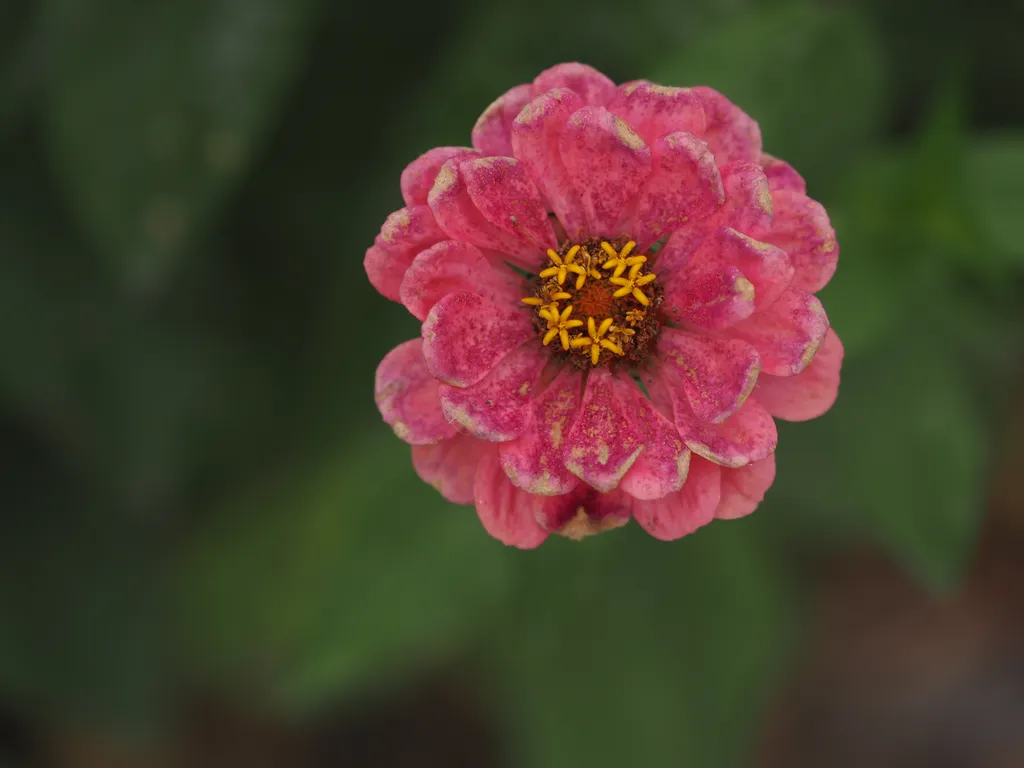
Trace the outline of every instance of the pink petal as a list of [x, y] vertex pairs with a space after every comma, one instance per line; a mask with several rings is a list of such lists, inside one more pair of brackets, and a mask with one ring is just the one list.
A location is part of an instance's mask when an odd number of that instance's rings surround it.
[[741, 408], [723, 423], [715, 425], [697, 422], [676, 405], [676, 422], [685, 441], [692, 452], [722, 466], [736, 468], [765, 459], [774, 452], [777, 442], [777, 431], [775, 423], [766, 409], [752, 397], [748, 397]]
[[699, 97], [689, 89], [662, 86], [647, 82], [640, 82], [619, 87], [616, 97], [608, 106], [609, 110], [621, 118], [651, 146], [661, 137], [673, 132], [686, 132], [700, 137], [705, 132], [705, 116]]
[[625, 404], [616, 395], [613, 376], [607, 368], [590, 370], [578, 416], [569, 433], [566, 464], [569, 471], [600, 492], [607, 493], [615, 489], [623, 477], [643, 450], [641, 435], [628, 418]]
[[802, 194], [806, 194], [806, 184], [803, 178], [789, 164], [766, 153], [762, 153], [759, 162], [767, 177], [769, 182], [770, 189], [773, 194], [778, 191], [789, 190]]
[[772, 305], [788, 288], [793, 278], [794, 270], [785, 251], [766, 243], [755, 240], [731, 228], [722, 228], [704, 243], [696, 260], [716, 260], [736, 267], [754, 285], [754, 305], [758, 311]]
[[601, 493], [585, 485], [580, 485], [570, 493], [558, 496], [533, 497], [541, 500], [534, 508], [534, 513], [539, 524], [545, 529], [576, 540], [620, 527], [628, 523], [631, 516], [629, 499], [621, 492]]
[[446, 237], [437, 225], [428, 206], [413, 206], [397, 210], [388, 217], [374, 243], [367, 251], [364, 260], [364, 267], [371, 283], [384, 296], [393, 301], [400, 301], [400, 287], [406, 271], [418, 253]]
[[720, 226], [728, 226], [742, 233], [756, 237], [771, 230], [773, 215], [773, 200], [766, 174], [754, 163], [734, 163], [720, 168], [726, 199], [714, 222]]
[[376, 371], [375, 386], [375, 400], [385, 422], [391, 426], [399, 438], [412, 445], [435, 443], [458, 434], [457, 428], [444, 417], [439, 400], [438, 383], [429, 373], [424, 363], [421, 339], [413, 339], [397, 346], [383, 358]]
[[796, 270], [792, 287], [811, 293], [817, 292], [827, 284], [836, 270], [839, 253], [835, 232], [823, 207], [817, 202], [798, 192], [783, 190], [773, 195], [775, 217], [772, 232], [760, 238], [784, 249], [788, 254]]
[[677, 491], [682, 487], [687, 475], [691, 454], [682, 441], [674, 424], [659, 411], [651, 400], [647, 399], [633, 382], [623, 377], [615, 377], [614, 384], [616, 396], [622, 402], [625, 419], [634, 426], [642, 441], [643, 451], [623, 477], [619, 489], [637, 499], [652, 500]]
[[559, 151], [561, 137], [570, 116], [584, 104], [582, 98], [570, 89], [555, 89], [536, 98], [525, 107], [513, 123], [512, 130], [513, 153], [525, 166], [571, 239], [579, 239], [585, 225], [583, 206], [573, 186]]
[[739, 469], [721, 469], [721, 500], [714, 514], [717, 519], [735, 519], [749, 514], [755, 510], [774, 481], [776, 470], [776, 464], [774, 454]]
[[512, 235], [529, 247], [541, 252], [558, 247], [551, 224], [548, 218], [546, 206], [528, 174], [525, 165], [510, 157], [491, 157], [463, 161], [460, 165], [460, 171], [466, 182], [470, 198], [487, 221]]
[[512, 350], [535, 335], [529, 312], [519, 307], [512, 308], [496, 305], [476, 293], [452, 293], [438, 301], [428, 315], [422, 326], [423, 352], [427, 368], [434, 377], [455, 387], [468, 387], [480, 381]]
[[502, 469], [496, 451], [488, 447], [480, 461], [474, 485], [474, 500], [478, 515], [486, 531], [493, 537], [505, 544], [523, 549], [534, 549], [547, 538], [548, 533], [536, 521], [533, 509], [538, 502], [527, 493], [515, 487], [509, 480]]
[[[658, 341], [658, 359], [661, 365], [662, 380], [673, 399], [673, 403], [685, 402], [690, 413], [700, 421], [718, 423], [725, 421], [741, 407], [753, 389], [758, 377], [761, 362], [757, 352], [751, 345], [736, 339], [715, 339], [670, 328], [663, 328]], [[679, 408], [676, 404], [678, 424]]]
[[659, 273], [665, 283], [662, 311], [675, 322], [703, 329], [721, 329], [730, 327], [749, 317], [755, 310], [755, 290], [753, 284], [733, 265], [708, 259], [694, 258], [681, 270], [667, 274], [659, 269]]
[[664, 280], [686, 268], [702, 244], [716, 229], [714, 222], [719, 218], [716, 214], [707, 220], [690, 220], [670, 235], [657, 253], [653, 268], [660, 277]]
[[690, 133], [676, 132], [663, 136], [654, 143], [652, 174], [640, 193], [629, 229], [642, 252], [665, 234], [676, 230], [690, 219], [703, 219], [713, 214], [724, 201], [724, 191], [721, 178], [713, 158], [705, 143]]
[[528, 427], [520, 437], [512, 441], [499, 443], [499, 453], [504, 470], [513, 484], [532, 494], [555, 495], [568, 493], [580, 483], [565, 466], [569, 431], [575, 420], [580, 401], [581, 373], [567, 368], [551, 384], [547, 390], [534, 398], [533, 416]]
[[614, 82], [597, 70], [587, 65], [575, 62], [556, 65], [539, 74], [533, 82], [534, 93], [544, 93], [556, 88], [566, 88], [575, 91], [587, 105], [605, 105], [616, 96], [616, 87]]
[[632, 513], [636, 520], [651, 536], [666, 541], [674, 540], [689, 534], [712, 521], [721, 495], [720, 468], [714, 464], [694, 456], [685, 483], [680, 491], [652, 501], [633, 500], [631, 504]]
[[480, 382], [464, 389], [442, 384], [439, 391], [442, 408], [447, 419], [459, 425], [479, 438], [494, 442], [508, 441], [517, 437], [525, 431], [532, 415], [532, 399], [539, 375], [549, 358], [548, 350], [531, 339], [509, 354]]
[[761, 134], [758, 124], [720, 93], [706, 86], [699, 86], [691, 89], [700, 98], [706, 117], [706, 127], [703, 137], [714, 154], [719, 166], [738, 161], [756, 162], [760, 159], [762, 145]]
[[652, 161], [649, 147], [624, 122], [602, 107], [587, 107], [577, 110], [569, 119], [560, 141], [560, 152], [571, 182], [582, 201], [591, 235], [612, 237], [618, 234], [618, 224], [625, 214], [628, 204], [635, 198], [650, 174]]
[[532, 98], [532, 88], [528, 83], [510, 89], [488, 106], [478, 119], [472, 131], [471, 137], [472, 145], [484, 155], [507, 156], [512, 154], [511, 135], [511, 125], [522, 108]]
[[728, 330], [728, 335], [746, 340], [756, 348], [761, 355], [763, 372], [775, 376], [793, 376], [804, 370], [813, 358], [829, 327], [829, 322], [820, 301], [813, 295], [789, 288], [772, 306]]
[[426, 205], [429, 192], [433, 185], [437, 175], [444, 163], [453, 158], [458, 158], [462, 159], [479, 155], [476, 150], [466, 147], [439, 147], [430, 150], [419, 157], [407, 166], [401, 175], [401, 190], [406, 204], [410, 206], [417, 205]]
[[812, 361], [805, 370], [796, 376], [778, 377], [765, 374], [759, 377], [755, 391], [757, 398], [774, 417], [790, 421], [803, 421], [816, 418], [829, 410], [835, 401], [838, 393], [841, 366], [844, 354], [843, 345], [835, 332], [830, 329], [826, 334]]
[[472, 504], [474, 499], [474, 483], [480, 461], [488, 449], [478, 440], [467, 435], [458, 435], [431, 445], [413, 446], [412, 453], [413, 465], [420, 478], [432, 486], [446, 499], [457, 504]]

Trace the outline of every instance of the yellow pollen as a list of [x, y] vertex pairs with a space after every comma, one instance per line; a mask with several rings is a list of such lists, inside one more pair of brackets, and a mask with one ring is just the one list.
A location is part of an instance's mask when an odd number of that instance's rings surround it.
[[583, 321], [576, 319], [569, 319], [573, 309], [572, 305], [569, 305], [559, 314], [552, 320], [550, 315], [541, 315], [549, 322], [549, 329], [543, 339], [543, 344], [547, 347], [556, 336], [560, 338], [563, 350], [568, 351], [570, 348], [570, 343], [568, 331], [583, 325]]

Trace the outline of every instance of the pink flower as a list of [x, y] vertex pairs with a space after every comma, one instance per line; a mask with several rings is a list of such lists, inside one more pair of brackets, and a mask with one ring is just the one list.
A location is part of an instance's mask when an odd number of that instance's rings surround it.
[[419, 156], [401, 175], [405, 207], [389, 216], [364, 261], [370, 281], [385, 297], [400, 302], [422, 322], [422, 336], [392, 349], [376, 371], [376, 401], [385, 420], [411, 446], [416, 471], [452, 502], [474, 505], [487, 532], [509, 545], [532, 549], [554, 531], [575, 538], [621, 526], [632, 517], [653, 536], [670, 541], [718, 518], [729, 519], [752, 513], [775, 478], [776, 417], [797, 422], [824, 414], [836, 399], [843, 349], [815, 295], [833, 276], [839, 254], [835, 236], [823, 207], [805, 195], [805, 182], [790, 165], [763, 153], [759, 125], [722, 95], [706, 87], [670, 88], [639, 80], [619, 86], [589, 66], [560, 64], [499, 97], [472, 129], [472, 148], [440, 147]]

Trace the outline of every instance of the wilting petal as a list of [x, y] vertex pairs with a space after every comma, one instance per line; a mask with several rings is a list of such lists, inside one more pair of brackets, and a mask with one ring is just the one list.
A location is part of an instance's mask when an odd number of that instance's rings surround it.
[[794, 271], [785, 251], [766, 243], [755, 240], [731, 228], [726, 227], [719, 230], [702, 245], [695, 262], [714, 261], [735, 266], [754, 286], [754, 306], [758, 311], [774, 303], [789, 287]]
[[418, 253], [445, 238], [444, 232], [439, 228], [428, 206], [414, 206], [400, 209], [389, 215], [374, 243], [367, 251], [364, 260], [364, 267], [371, 283], [382, 295], [393, 301], [400, 301], [400, 287], [406, 272]]
[[536, 519], [546, 529], [577, 541], [589, 536], [624, 526], [630, 519], [629, 499], [622, 492], [601, 493], [581, 483], [572, 493], [549, 497], [534, 497], [541, 500], [534, 508]]
[[774, 304], [745, 321], [730, 328], [728, 334], [746, 341], [755, 347], [761, 356], [763, 372], [775, 376], [793, 376], [804, 370], [813, 358], [829, 327], [829, 322], [820, 301], [813, 295], [789, 288]]
[[760, 370], [760, 357], [752, 346], [740, 340], [715, 339], [670, 328], [663, 328], [659, 339], [658, 354], [663, 381], [675, 403], [684, 401], [694, 417], [700, 421], [718, 423], [726, 420], [740, 408], [753, 389]]
[[721, 499], [715, 513], [715, 517], [721, 519], [735, 519], [749, 514], [755, 510], [774, 481], [776, 470], [775, 456], [771, 455], [766, 458], [739, 469], [721, 469]]
[[717, 261], [694, 258], [682, 269], [667, 277], [662, 308], [666, 315], [676, 322], [709, 330], [728, 328], [749, 317], [755, 310], [755, 290], [753, 284], [734, 266]]
[[841, 341], [831, 328], [826, 334], [813, 359], [806, 369], [796, 376], [780, 377], [765, 374], [759, 377], [755, 390], [757, 398], [774, 417], [790, 421], [803, 421], [819, 417], [830, 409], [837, 397], [844, 350]]
[[615, 377], [614, 384], [616, 397], [622, 402], [624, 417], [635, 428], [641, 439], [643, 450], [621, 480], [619, 489], [637, 499], [649, 500], [661, 498], [682, 488], [689, 468], [690, 453], [683, 443], [673, 422], [659, 411], [651, 400], [646, 398], [634, 382], [623, 377]]
[[435, 378], [456, 387], [468, 387], [482, 380], [504, 356], [535, 334], [529, 313], [518, 307], [498, 306], [475, 293], [454, 293], [444, 297], [432, 308], [422, 326], [423, 352], [427, 368]]
[[479, 463], [489, 448], [479, 440], [467, 435], [458, 435], [432, 445], [412, 446], [412, 459], [414, 467], [420, 478], [432, 486], [446, 499], [457, 504], [471, 504], [474, 499], [474, 484]]
[[446, 418], [482, 439], [495, 442], [512, 440], [524, 432], [532, 416], [532, 401], [538, 378], [548, 358], [548, 351], [531, 339], [509, 354], [480, 382], [467, 388], [460, 388], [442, 384], [439, 391], [442, 408]]
[[647, 82], [639, 82], [619, 87], [617, 95], [608, 106], [609, 110], [622, 119], [652, 147], [656, 141], [667, 134], [683, 131], [700, 137], [705, 132], [705, 115], [699, 98], [691, 89], [662, 86]]
[[724, 191], [721, 178], [712, 156], [704, 142], [690, 133], [676, 132], [662, 137], [655, 142], [653, 153], [653, 172], [640, 193], [629, 229], [640, 250], [645, 250], [665, 234], [676, 230], [689, 220], [707, 218], [724, 202]]
[[569, 431], [575, 420], [580, 401], [581, 373], [567, 368], [551, 384], [546, 391], [534, 397], [534, 413], [528, 426], [520, 438], [499, 444], [499, 453], [504, 471], [515, 485], [533, 494], [554, 495], [567, 493], [578, 485], [579, 481], [565, 466]]
[[437, 175], [444, 163], [453, 158], [463, 159], [480, 155], [477, 151], [468, 147], [438, 147], [428, 151], [409, 164], [402, 173], [400, 182], [402, 194], [407, 205], [426, 205], [429, 192], [433, 185]]
[[401, 301], [412, 314], [422, 321], [437, 302], [446, 295], [459, 292], [477, 293], [496, 304], [511, 304], [517, 302], [523, 280], [509, 268], [495, 266], [474, 246], [454, 240], [445, 240], [419, 253], [407, 271], [400, 290]]
[[769, 186], [773, 196], [777, 191], [790, 190], [802, 194], [806, 194], [806, 184], [803, 178], [787, 163], [766, 153], [762, 153], [759, 163], [764, 171], [769, 182]]
[[765, 459], [774, 452], [777, 442], [777, 431], [775, 423], [765, 408], [752, 397], [748, 397], [741, 408], [723, 423], [715, 425], [697, 422], [676, 405], [676, 421], [685, 442], [692, 452], [722, 466], [736, 468]]
[[617, 227], [626, 212], [627, 206], [636, 196], [651, 172], [651, 155], [649, 147], [624, 122], [602, 107], [583, 107], [570, 117], [560, 141], [560, 152], [571, 182], [581, 198], [591, 234], [600, 237], [611, 237], [618, 234]]
[[583, 105], [583, 99], [571, 89], [555, 89], [536, 98], [523, 109], [512, 125], [512, 142], [514, 156], [522, 162], [570, 237], [576, 239], [584, 229], [586, 222], [582, 204], [573, 186], [559, 150], [561, 139], [569, 117]]
[[512, 484], [501, 467], [496, 451], [492, 447], [486, 449], [478, 467], [474, 488], [474, 500], [479, 517], [486, 531], [492, 536], [505, 544], [523, 549], [534, 549], [545, 540], [548, 534], [537, 521], [533, 511], [537, 501], [528, 494]]
[[512, 154], [511, 137], [511, 126], [522, 107], [531, 100], [532, 88], [528, 83], [511, 88], [490, 104], [478, 119], [472, 131], [471, 141], [475, 148], [485, 155], [506, 156]]
[[470, 198], [487, 221], [514, 236], [539, 252], [558, 246], [544, 203], [539, 192], [529, 177], [525, 165], [510, 157], [490, 157], [464, 161], [460, 165], [460, 170], [466, 182]]
[[706, 127], [703, 137], [714, 154], [719, 166], [738, 161], [757, 162], [761, 155], [762, 139], [758, 124], [723, 95], [706, 86], [699, 86], [691, 89], [701, 100], [706, 119]]
[[604, 106], [616, 96], [616, 88], [615, 83], [597, 70], [587, 65], [575, 62], [556, 65], [546, 70], [536, 77], [533, 83], [534, 93], [541, 94], [556, 88], [564, 88], [571, 89], [581, 97], [585, 104]]
[[759, 166], [752, 163], [736, 163], [723, 167], [719, 165], [725, 192], [725, 201], [714, 222], [721, 226], [728, 226], [744, 234], [756, 237], [771, 230], [773, 215], [773, 201], [767, 178]]
[[438, 383], [429, 373], [424, 363], [421, 339], [413, 339], [397, 346], [386, 355], [377, 368], [375, 384], [375, 399], [384, 421], [392, 427], [398, 437], [409, 444], [416, 445], [434, 443], [457, 434], [457, 427], [449, 423], [443, 414], [439, 398]]
[[643, 447], [641, 436], [628, 418], [624, 403], [617, 397], [613, 384], [614, 378], [607, 368], [590, 370], [578, 416], [570, 431], [566, 447], [567, 451], [566, 462], [569, 471], [600, 492], [606, 493], [614, 490], [642, 451]]
[[789, 255], [795, 269], [792, 287], [810, 293], [815, 293], [827, 284], [835, 272], [839, 254], [835, 232], [823, 207], [815, 201], [796, 191], [781, 191], [773, 195], [775, 217], [771, 233], [760, 238], [785, 250]]
[[697, 457], [693, 457], [686, 481], [681, 490], [658, 499], [650, 501], [632, 500], [630, 507], [637, 522], [651, 535], [662, 540], [675, 540], [693, 532], [713, 519], [721, 495], [720, 468], [714, 464]]

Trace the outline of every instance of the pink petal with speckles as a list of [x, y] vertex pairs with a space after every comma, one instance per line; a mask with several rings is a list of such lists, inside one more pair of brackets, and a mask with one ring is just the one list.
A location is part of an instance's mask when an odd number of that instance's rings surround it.
[[543, 501], [534, 506], [534, 514], [539, 524], [547, 530], [578, 540], [590, 535], [620, 527], [628, 522], [631, 516], [629, 498], [619, 491], [604, 494], [582, 484], [570, 493], [558, 496], [534, 497]]
[[555, 65], [538, 75], [533, 82], [534, 94], [544, 93], [556, 88], [567, 88], [573, 90], [583, 99], [585, 104], [605, 106], [616, 96], [616, 87], [613, 81], [595, 69], [587, 65], [575, 62]]
[[[704, 422], [719, 423], [725, 421], [741, 407], [753, 389], [758, 377], [761, 362], [757, 352], [751, 345], [736, 339], [714, 339], [701, 335], [664, 327], [658, 341], [658, 359], [661, 365], [662, 380], [673, 399], [673, 403], [685, 402], [690, 413], [697, 419]], [[676, 405], [676, 422], [679, 423], [679, 406]]]
[[578, 485], [579, 481], [565, 466], [569, 432], [575, 420], [580, 403], [581, 375], [577, 370], [565, 369], [544, 392], [534, 397], [534, 413], [529, 425], [518, 439], [498, 445], [502, 466], [513, 484], [533, 494], [556, 495], [567, 493]]
[[752, 163], [734, 163], [720, 168], [725, 194], [725, 201], [713, 223], [719, 226], [729, 226], [744, 234], [756, 237], [771, 230], [773, 215], [773, 201], [767, 178], [759, 166]]
[[772, 305], [786, 290], [792, 281], [794, 270], [785, 251], [742, 234], [731, 228], [726, 227], [718, 230], [702, 244], [692, 263], [715, 263], [735, 266], [753, 286], [754, 305], [757, 311]]
[[760, 238], [783, 249], [789, 254], [795, 269], [793, 287], [811, 293], [817, 292], [829, 282], [836, 270], [839, 253], [835, 232], [823, 207], [817, 202], [796, 191], [781, 191], [773, 195], [775, 218], [771, 233]]
[[635, 519], [650, 535], [662, 540], [675, 540], [691, 533], [712, 521], [721, 496], [720, 468], [714, 464], [697, 457], [693, 457], [686, 481], [681, 490], [656, 500], [648, 501], [632, 500], [631, 510]]
[[529, 177], [525, 165], [510, 157], [489, 157], [463, 161], [460, 165], [460, 170], [466, 182], [470, 198], [487, 221], [514, 236], [528, 246], [540, 252], [558, 247], [545, 205], [539, 192]]
[[749, 514], [755, 510], [774, 481], [776, 470], [775, 455], [771, 455], [766, 458], [739, 469], [722, 468], [721, 473], [721, 499], [714, 514], [717, 519], [735, 519]]
[[641, 435], [628, 418], [624, 402], [617, 397], [613, 383], [614, 377], [607, 368], [598, 368], [590, 371], [578, 416], [570, 431], [567, 443], [566, 463], [568, 470], [601, 493], [613, 491], [643, 450]]
[[775, 423], [766, 409], [752, 397], [748, 397], [741, 408], [723, 423], [719, 424], [698, 423], [693, 417], [686, 414], [678, 400], [676, 410], [676, 423], [685, 442], [692, 452], [722, 466], [736, 468], [764, 459], [773, 453], [777, 444], [777, 431]]
[[706, 86], [699, 86], [691, 89], [700, 98], [706, 117], [706, 127], [703, 137], [714, 154], [719, 166], [736, 161], [757, 162], [761, 155], [762, 142], [760, 129], [757, 123], [723, 95]]
[[806, 184], [801, 175], [787, 163], [766, 153], [762, 153], [759, 163], [768, 178], [770, 190], [773, 194], [778, 191], [789, 190], [802, 194], [806, 194]]
[[829, 410], [835, 401], [838, 393], [840, 374], [844, 351], [841, 341], [831, 328], [826, 334], [813, 359], [806, 369], [796, 376], [784, 377], [765, 375], [760, 376], [755, 391], [757, 398], [774, 417], [790, 421], [803, 421], [816, 418]]
[[577, 111], [570, 117], [560, 140], [560, 152], [570, 180], [582, 202], [590, 233], [596, 236], [612, 237], [618, 234], [618, 225], [626, 210], [650, 175], [652, 162], [650, 149], [639, 136], [632, 131], [627, 124], [602, 107], [588, 107]]
[[536, 98], [525, 107], [513, 123], [512, 130], [513, 153], [525, 166], [571, 239], [577, 239], [585, 226], [583, 206], [573, 186], [559, 151], [561, 137], [570, 116], [583, 105], [583, 99], [570, 89], [555, 89]]
[[533, 92], [530, 84], [523, 84], [510, 89], [488, 106], [478, 119], [472, 131], [471, 140], [474, 147], [485, 155], [507, 156], [512, 153], [511, 136], [511, 126], [521, 109], [530, 101]]
[[705, 143], [690, 133], [678, 132], [663, 136], [653, 144], [653, 172], [640, 193], [628, 228], [640, 251], [644, 251], [664, 235], [676, 230], [689, 220], [703, 219], [713, 214], [724, 201], [724, 190], [719, 172]]
[[665, 282], [664, 297], [662, 311], [674, 321], [688, 326], [711, 330], [728, 328], [749, 317], [755, 311], [755, 292], [753, 284], [734, 266], [717, 260], [694, 258], [680, 271], [667, 273], [659, 267], [659, 274]]
[[476, 150], [466, 147], [437, 147], [426, 152], [407, 166], [401, 175], [400, 185], [403, 197], [407, 205], [426, 205], [429, 192], [433, 185], [437, 175], [444, 163], [453, 158], [463, 159], [480, 155]]
[[488, 450], [487, 446], [469, 435], [458, 435], [432, 445], [412, 446], [412, 459], [414, 467], [420, 478], [432, 486], [446, 499], [457, 504], [472, 504], [474, 499], [474, 484], [479, 463]]
[[412, 314], [422, 322], [438, 300], [449, 294], [460, 292], [477, 293], [496, 304], [515, 304], [521, 294], [522, 279], [512, 270], [503, 266], [495, 266], [474, 246], [456, 240], [445, 240], [419, 253], [406, 273], [400, 289], [401, 301]]
[[393, 301], [400, 301], [400, 287], [406, 272], [418, 253], [445, 238], [444, 232], [439, 228], [428, 206], [414, 206], [397, 210], [388, 217], [374, 243], [367, 251], [364, 260], [364, 267], [371, 283], [382, 295]]
[[532, 416], [532, 401], [539, 376], [548, 358], [548, 351], [531, 339], [509, 354], [480, 382], [470, 387], [458, 388], [442, 383], [439, 392], [442, 408], [447, 419], [459, 425], [478, 437], [493, 442], [512, 440], [524, 432]]
[[442, 412], [438, 390], [438, 383], [429, 373], [424, 363], [421, 339], [413, 339], [397, 346], [383, 358], [376, 371], [375, 386], [375, 400], [385, 422], [391, 426], [399, 438], [412, 445], [435, 443], [458, 434], [457, 427], [449, 422]]
[[503, 471], [498, 459], [497, 452], [492, 448], [485, 448], [478, 468], [474, 486], [474, 501], [478, 515], [486, 531], [504, 544], [524, 549], [536, 548], [546, 539], [548, 534], [535, 519], [534, 508], [538, 503], [531, 495], [513, 485]]
[[434, 377], [445, 383], [458, 387], [468, 387], [482, 380], [506, 355], [535, 334], [529, 312], [525, 308], [494, 304], [477, 294], [464, 292], [450, 294], [441, 299], [431, 310], [422, 326], [423, 352], [427, 368]]
[[705, 115], [699, 98], [691, 89], [662, 86], [647, 82], [619, 86], [617, 95], [608, 106], [609, 110], [622, 119], [649, 144], [653, 145], [659, 138], [674, 132], [685, 132], [698, 136], [704, 135], [705, 127]]
[[651, 400], [647, 399], [633, 381], [623, 377], [615, 377], [614, 384], [616, 396], [622, 403], [624, 419], [632, 425], [639, 435], [643, 445], [643, 450], [621, 480], [619, 489], [637, 499], [650, 500], [657, 499], [680, 490], [686, 478], [691, 454], [682, 441], [674, 424], [657, 409]]
[[743, 339], [755, 347], [761, 355], [763, 372], [775, 376], [794, 376], [806, 368], [813, 358], [829, 327], [829, 322], [820, 301], [812, 295], [799, 290], [789, 289], [770, 307], [728, 330], [730, 336]]

